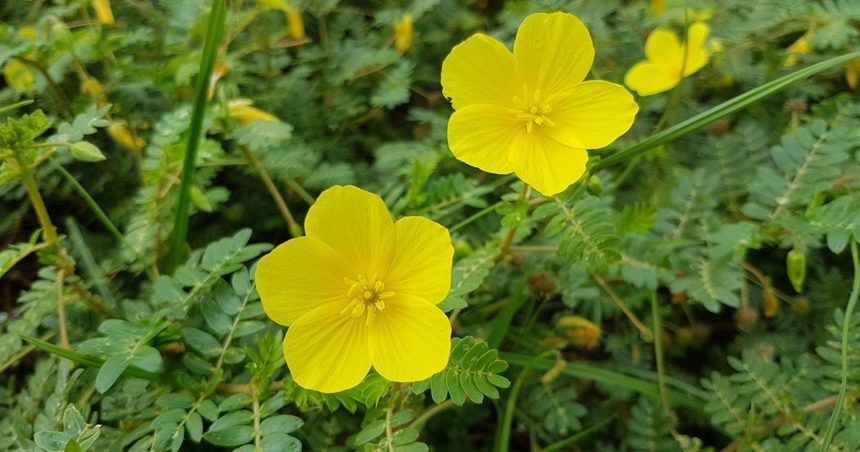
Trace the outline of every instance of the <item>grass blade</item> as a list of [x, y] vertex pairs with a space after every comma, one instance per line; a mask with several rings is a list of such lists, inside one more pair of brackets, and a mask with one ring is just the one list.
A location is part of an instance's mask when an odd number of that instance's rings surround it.
[[209, 81], [213, 70], [217, 54], [217, 46], [220, 41], [224, 31], [226, 19], [226, 11], [224, 0], [213, 0], [212, 8], [208, 18], [207, 29], [200, 67], [195, 83], [195, 89], [192, 114], [180, 185], [178, 200], [176, 206], [174, 223], [170, 238], [168, 242], [169, 246], [164, 265], [165, 271], [170, 274], [186, 259], [186, 240], [188, 228], [188, 213], [190, 205], [190, 195], [194, 177], [198, 149], [202, 133], [202, 128], [205, 111]]

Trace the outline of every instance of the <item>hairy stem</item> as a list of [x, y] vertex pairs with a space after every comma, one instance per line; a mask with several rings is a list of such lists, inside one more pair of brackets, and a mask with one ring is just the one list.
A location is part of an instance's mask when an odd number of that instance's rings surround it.
[[302, 235], [302, 228], [297, 222], [291, 213], [287, 205], [267, 171], [258, 158], [251, 153], [245, 146], [240, 146], [241, 151], [246, 160], [256, 169], [284, 219], [288, 225], [289, 231], [292, 237], [297, 237]]
[[643, 339], [647, 342], [654, 340], [654, 335], [652, 331], [640, 321], [624, 302], [611, 288], [607, 283], [604, 278], [597, 274], [593, 274], [592, 276], [595, 280], [607, 294], [612, 302], [621, 310], [639, 332]]

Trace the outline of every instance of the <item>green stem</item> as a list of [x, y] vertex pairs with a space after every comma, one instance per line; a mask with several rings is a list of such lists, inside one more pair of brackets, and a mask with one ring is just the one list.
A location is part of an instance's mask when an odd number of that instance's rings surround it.
[[501, 200], [485, 208], [450, 228], [450, 232], [453, 232], [466, 226], [488, 214], [494, 211], [498, 207], [504, 204], [507, 201]]
[[830, 445], [834, 437], [836, 429], [846, 397], [848, 373], [848, 340], [851, 315], [855, 311], [857, 302], [860, 295], [860, 258], [858, 258], [858, 247], [856, 239], [852, 238], [850, 242], [851, 253], [854, 271], [853, 284], [852, 290], [844, 314], [843, 319], [841, 341], [841, 383], [837, 401], [832, 414], [827, 425], [824, 441], [820, 450], [824, 452], [830, 450]]
[[512, 386], [506, 402], [500, 431], [495, 448], [496, 452], [506, 452], [508, 451], [513, 420], [517, 399], [525, 378], [528, 373], [540, 359], [552, 354], [551, 352], [544, 352], [534, 358], [524, 366], [523, 370], [520, 372]]
[[217, 46], [220, 41], [224, 31], [226, 19], [226, 11], [224, 0], [213, 0], [212, 7], [208, 20], [205, 42], [199, 71], [197, 75], [192, 114], [187, 145], [184, 160], [173, 228], [170, 236], [168, 253], [165, 262], [165, 271], [172, 274], [185, 258], [186, 254], [186, 242], [188, 227], [191, 189], [194, 182], [194, 174], [197, 158], [197, 153], [202, 134], [203, 122], [207, 100], [208, 86], [217, 55]]
[[664, 358], [662, 346], [662, 319], [659, 311], [658, 300], [656, 292], [652, 290], [651, 295], [651, 300], [652, 322], [654, 338], [653, 342], [654, 346], [657, 374], [658, 388], [660, 395], [660, 400], [664, 415], [668, 415], [669, 411], [669, 404], [665, 381], [665, 373]]
[[618, 416], [616, 413], [608, 417], [573, 435], [565, 439], [552, 444], [542, 449], [541, 452], [552, 452], [560, 450], [569, 450], [568, 447], [576, 443], [586, 437], [598, 431], [603, 428]]
[[18, 164], [20, 177], [24, 185], [37, 216], [39, 222], [43, 231], [45, 242], [53, 244], [58, 238], [56, 229], [51, 220], [47, 209], [39, 190], [30, 167], [23, 162], [16, 155], [15, 158]]
[[627, 161], [632, 158], [658, 146], [675, 140], [718, 119], [725, 117], [777, 92], [794, 83], [831, 68], [845, 63], [850, 60], [860, 56], [860, 50], [828, 59], [786, 75], [744, 93], [690, 118], [670, 128], [655, 134], [627, 148], [612, 154], [600, 160], [594, 167], [595, 171]]

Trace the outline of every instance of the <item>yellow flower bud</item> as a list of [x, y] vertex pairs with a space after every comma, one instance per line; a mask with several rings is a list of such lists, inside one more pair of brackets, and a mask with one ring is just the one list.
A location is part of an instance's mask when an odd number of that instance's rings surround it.
[[85, 76], [81, 83], [80, 89], [82, 94], [92, 97], [100, 97], [103, 92], [103, 88], [101, 84], [94, 78], [89, 76]]
[[665, 0], [650, 0], [650, 8], [652, 12], [656, 15], [658, 15], [662, 14], [665, 9]]
[[788, 55], [785, 60], [784, 65], [786, 67], [792, 67], [796, 65], [797, 61], [797, 55], [805, 55], [811, 53], [811, 47], [809, 43], [809, 34], [807, 33], [802, 36], [787, 48]]
[[97, 17], [97, 21], [101, 24], [106, 25], [112, 25], [115, 23], [113, 14], [110, 3], [110, 0], [93, 0], [92, 6], [95, 11]]
[[34, 27], [23, 27], [18, 30], [18, 36], [26, 40], [31, 41], [35, 41], [38, 36], [38, 30]]
[[217, 61], [214, 66], [210, 77], [210, 81], [207, 93], [207, 99], [211, 100], [214, 96], [217, 83], [221, 78], [229, 72], [229, 67], [223, 63], [219, 61]]
[[278, 118], [271, 114], [251, 106], [253, 102], [247, 99], [237, 99], [229, 102], [228, 106], [229, 114], [232, 118], [241, 124], [246, 124], [254, 120], [261, 120], [265, 121], [278, 122]]
[[394, 23], [394, 37], [395, 47], [400, 54], [403, 54], [411, 46], [413, 33], [413, 19], [411, 14], [405, 14], [399, 20]]
[[578, 316], [564, 316], [559, 321], [559, 326], [567, 329], [566, 333], [571, 344], [575, 345], [584, 346], [589, 349], [594, 348], [599, 340], [601, 335], [601, 331], [599, 327], [585, 318]]
[[110, 124], [107, 129], [108, 135], [117, 143], [129, 150], [134, 151], [139, 151], [144, 148], [146, 143], [142, 138], [134, 136], [124, 121], [117, 121]]

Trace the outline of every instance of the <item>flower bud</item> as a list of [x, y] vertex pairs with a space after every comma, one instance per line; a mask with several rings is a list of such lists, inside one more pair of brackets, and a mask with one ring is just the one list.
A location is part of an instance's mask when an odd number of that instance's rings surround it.
[[791, 284], [797, 293], [801, 293], [803, 289], [803, 285], [806, 277], [806, 256], [804, 252], [798, 249], [792, 249], [787, 256], [786, 265], [787, 275]]
[[599, 196], [603, 193], [604, 187], [602, 180], [596, 175], [591, 175], [588, 180], [586, 186], [588, 193], [595, 196]]
[[78, 160], [88, 162], [104, 161], [106, 158], [96, 146], [86, 141], [75, 142], [71, 147], [71, 155]]

